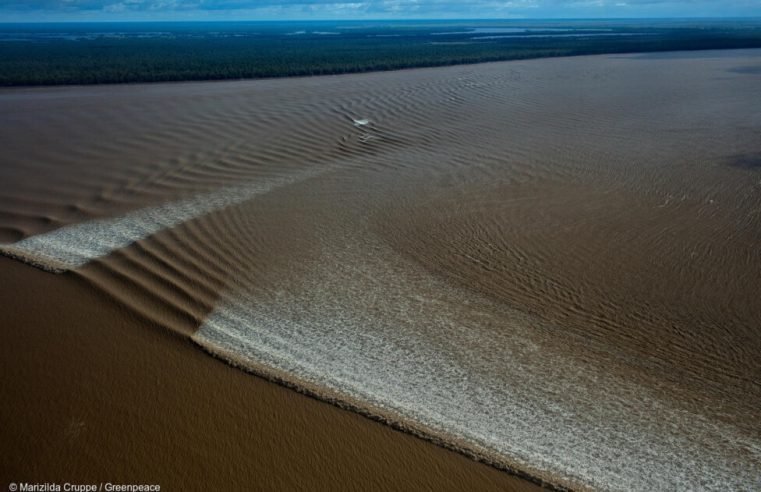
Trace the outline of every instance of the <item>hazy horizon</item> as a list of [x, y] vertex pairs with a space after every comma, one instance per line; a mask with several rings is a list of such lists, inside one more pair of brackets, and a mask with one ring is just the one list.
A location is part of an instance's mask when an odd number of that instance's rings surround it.
[[170, 18], [162, 19], [95, 19], [29, 20], [20, 19], [16, 20], [5, 20], [0, 17], [0, 24], [77, 24], [142, 23], [185, 23], [189, 24], [198, 23], [284, 23], [332, 23], [370, 22], [374, 23], [391, 22], [449, 22], [453, 23], [476, 22], [480, 23], [487, 22], [497, 23], [502, 22], [564, 22], [587, 21], [681, 21], [761, 21], [761, 16], [715, 16], [651, 17], [554, 17], [494, 18], [462, 17], [444, 18], [440, 17], [420, 18], [316, 18], [310, 19], [304, 18], [261, 19], [251, 18], [229, 19], [218, 18], [208, 19], [174, 19]]
[[403, 20], [538, 20], [580, 19], [733, 18], [757, 18], [761, 9], [761, 0], [738, 0], [722, 3], [702, 0], [665, 1], [655, 0], [634, 0], [624, 1], [522, 0], [501, 2], [485, 0], [463, 3], [446, 0], [373, 0], [369, 1], [313, 0], [293, 0], [285, 2], [242, 0], [0, 0], [0, 22], [122, 22], [145, 21], [289, 21], [320, 20], [332, 21]]

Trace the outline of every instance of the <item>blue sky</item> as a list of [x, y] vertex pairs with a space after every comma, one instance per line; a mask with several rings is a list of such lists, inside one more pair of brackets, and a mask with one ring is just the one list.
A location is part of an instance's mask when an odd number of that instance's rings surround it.
[[52, 21], [65, 20], [76, 21], [99, 20], [236, 20], [345, 19], [498, 18], [544, 18], [701, 17], [736, 17], [761, 16], [761, 0], [484, 0], [464, 1], [444, 0], [159, 0], [0, 0], [0, 21]]

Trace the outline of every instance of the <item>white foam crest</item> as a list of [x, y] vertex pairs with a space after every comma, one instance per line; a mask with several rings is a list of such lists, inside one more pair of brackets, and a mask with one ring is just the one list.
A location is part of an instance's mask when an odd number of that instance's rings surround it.
[[[686, 412], [658, 399], [648, 389], [598, 369], [584, 367], [558, 354], [545, 352], [531, 341], [531, 319], [427, 278], [404, 274], [415, 268], [380, 253], [380, 245], [359, 257], [330, 253], [299, 286], [264, 291], [240, 285], [221, 302], [194, 337], [198, 343], [221, 355], [235, 354], [236, 359], [293, 376], [295, 381], [316, 385], [353, 402], [357, 401], [466, 444], [474, 452], [502, 456], [506, 463], [560, 485], [576, 489], [621, 490], [753, 490], [761, 480], [759, 443], [739, 434], [729, 426]], [[482, 330], [478, 323], [490, 309], [500, 329]], [[346, 244], [362, 244], [362, 240], [350, 240]]]
[[310, 178], [327, 171], [333, 167], [328, 165], [305, 169], [293, 174], [222, 188], [177, 201], [136, 210], [119, 217], [94, 220], [70, 225], [45, 233], [29, 237], [12, 244], [0, 245], [0, 253], [17, 258], [49, 271], [60, 272], [76, 269], [96, 258], [104, 256], [165, 229], [173, 227], [187, 221], [243, 202], [277, 188]]

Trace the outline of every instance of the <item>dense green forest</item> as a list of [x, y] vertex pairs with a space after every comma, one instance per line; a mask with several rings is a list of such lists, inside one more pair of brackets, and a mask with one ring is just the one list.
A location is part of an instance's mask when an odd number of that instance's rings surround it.
[[345, 73], [491, 61], [590, 54], [761, 47], [761, 21], [641, 21], [601, 21], [531, 22], [523, 21], [397, 22], [310, 22], [294, 23], [272, 22], [182, 23], [0, 24], [0, 86], [112, 83], [253, 78]]

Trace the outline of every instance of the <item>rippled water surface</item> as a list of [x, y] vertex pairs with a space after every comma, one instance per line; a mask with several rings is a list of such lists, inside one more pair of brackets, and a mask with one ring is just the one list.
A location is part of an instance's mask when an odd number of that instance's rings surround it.
[[0, 238], [3, 252], [51, 271], [72, 270], [132, 309], [188, 336], [210, 351], [230, 361], [311, 389], [324, 397], [345, 402], [490, 460], [576, 490], [757, 490], [761, 485], [761, 206], [761, 51], [748, 50], [701, 56], [608, 56], [553, 59], [345, 76], [244, 82], [196, 83], [0, 91]]

